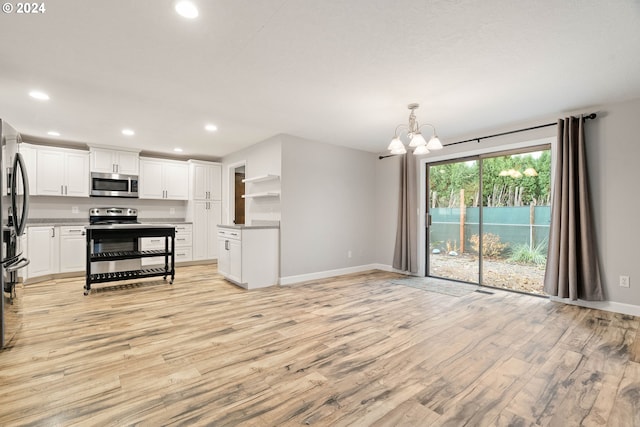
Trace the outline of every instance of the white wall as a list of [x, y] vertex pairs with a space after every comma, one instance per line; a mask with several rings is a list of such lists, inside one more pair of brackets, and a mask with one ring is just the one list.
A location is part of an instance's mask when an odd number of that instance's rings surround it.
[[[640, 309], [640, 264], [637, 259], [637, 248], [640, 243], [640, 225], [636, 222], [640, 209], [640, 198], [635, 196], [634, 183], [640, 157], [640, 147], [636, 123], [640, 114], [640, 99], [585, 109], [572, 112], [564, 112], [522, 123], [507, 124], [500, 128], [479, 130], [473, 134], [462, 135], [444, 143], [457, 141], [556, 121], [572, 114], [598, 112], [598, 119], [587, 121], [586, 128], [587, 153], [594, 219], [599, 248], [601, 272], [605, 290], [605, 296], [610, 303], [588, 304], [596, 307], [637, 314]], [[557, 128], [553, 127], [486, 140], [482, 142], [457, 145], [426, 156], [429, 161], [454, 156], [459, 157], [497, 148], [556, 135]], [[395, 235], [395, 223], [391, 225], [394, 231], [381, 231], [391, 217], [396, 214], [397, 208], [390, 202], [397, 197], [397, 188], [392, 196], [393, 185], [378, 186], [378, 219], [376, 223], [378, 236], [377, 259], [380, 263], [391, 265]], [[391, 166], [391, 158], [379, 161], [376, 170], [379, 181], [399, 170], [399, 163]], [[631, 288], [618, 287], [618, 275], [628, 275], [631, 279]]]
[[[278, 135], [256, 144], [246, 149], [230, 154], [222, 159], [222, 197], [223, 205], [222, 220], [223, 224], [231, 224], [229, 212], [229, 189], [230, 183], [229, 176], [230, 166], [241, 162], [246, 162], [245, 176], [249, 178], [268, 174], [281, 175], [281, 136]], [[265, 198], [263, 199], [245, 199], [245, 223], [250, 224], [254, 221], [266, 220], [271, 221], [280, 221], [281, 215], [280, 198]], [[246, 192], [257, 192], [279, 190], [280, 184], [279, 180], [260, 183], [246, 183]]]
[[281, 234], [281, 274], [282, 278], [302, 277], [316, 273], [347, 269], [370, 264], [375, 261], [376, 233], [375, 225], [376, 207], [376, 168], [377, 156], [371, 153], [311, 141], [284, 135], [282, 139], [282, 211]]

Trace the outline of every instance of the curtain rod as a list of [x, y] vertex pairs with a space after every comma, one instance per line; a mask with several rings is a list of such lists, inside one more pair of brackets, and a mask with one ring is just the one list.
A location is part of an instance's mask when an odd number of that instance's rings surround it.
[[[548, 127], [557, 125], [557, 122], [554, 122], [536, 126], [509, 131], [490, 135], [481, 137], [474, 138], [447, 144], [443, 144], [443, 146], [449, 146], [472, 142], [476, 142], [478, 143], [482, 140], [516, 133]], [[595, 119], [598, 115], [595, 113], [591, 113], [583, 116], [585, 120], [590, 119]], [[379, 156], [379, 160], [386, 158], [396, 156], [395, 154], [389, 154], [391, 155]]]

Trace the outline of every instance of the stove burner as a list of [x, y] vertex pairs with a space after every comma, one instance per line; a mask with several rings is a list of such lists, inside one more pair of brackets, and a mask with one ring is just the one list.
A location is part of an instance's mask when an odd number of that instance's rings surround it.
[[119, 208], [112, 207], [108, 208], [92, 208], [89, 212], [89, 221], [90, 225], [101, 225], [124, 224], [140, 224], [137, 220], [137, 210], [129, 208]]
[[98, 220], [92, 221], [90, 218], [90, 224], [93, 225], [102, 225], [123, 224], [140, 224], [140, 222], [138, 221], [112, 219], [108, 220]]

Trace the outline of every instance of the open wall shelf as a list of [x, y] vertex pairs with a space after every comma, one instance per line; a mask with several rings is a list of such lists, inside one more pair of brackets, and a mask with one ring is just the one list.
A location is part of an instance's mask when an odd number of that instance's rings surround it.
[[267, 174], [266, 175], [262, 175], [243, 179], [244, 184], [245, 183], [254, 183], [279, 179], [280, 177], [279, 175]]
[[242, 198], [261, 198], [274, 197], [278, 197], [280, 196], [280, 192], [270, 191], [272, 192], [266, 192], [254, 193], [242, 195]]

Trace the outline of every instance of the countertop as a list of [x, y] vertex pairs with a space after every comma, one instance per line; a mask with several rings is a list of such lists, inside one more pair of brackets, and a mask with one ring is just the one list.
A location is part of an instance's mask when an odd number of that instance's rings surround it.
[[172, 224], [146, 223], [141, 223], [139, 224], [104, 224], [87, 226], [88, 229], [95, 230], [106, 230], [139, 229], [147, 229], [151, 228], [158, 229], [171, 229], [176, 227]]
[[225, 228], [230, 229], [241, 230], [248, 229], [246, 230], [257, 229], [280, 229], [279, 225], [228, 225], [218, 224], [217, 227], [220, 228]]
[[[36, 219], [29, 218], [27, 221], [27, 227], [44, 226], [76, 226], [85, 227], [90, 225], [87, 219], [64, 218], [52, 219], [34, 218]], [[139, 221], [148, 224], [171, 224], [175, 225], [184, 224], [192, 224], [192, 222], [188, 222], [183, 219], [173, 219], [163, 218], [151, 219], [139, 218]]]

